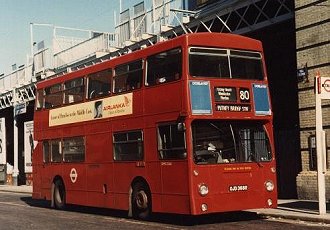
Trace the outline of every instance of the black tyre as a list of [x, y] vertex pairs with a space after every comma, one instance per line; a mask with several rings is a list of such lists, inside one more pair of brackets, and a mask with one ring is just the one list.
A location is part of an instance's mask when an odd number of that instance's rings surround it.
[[55, 208], [60, 209], [64, 209], [65, 207], [65, 188], [63, 182], [60, 180], [56, 180], [54, 184], [54, 198], [53, 196]]
[[149, 189], [144, 183], [138, 182], [133, 186], [132, 199], [132, 210], [133, 218], [140, 219], [149, 219], [151, 214], [151, 194]]

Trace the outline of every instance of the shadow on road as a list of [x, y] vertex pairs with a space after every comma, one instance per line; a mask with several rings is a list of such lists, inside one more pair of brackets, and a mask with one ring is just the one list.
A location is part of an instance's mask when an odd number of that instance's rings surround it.
[[[184, 215], [178, 214], [166, 214], [154, 213], [148, 221], [149, 222], [153, 222], [167, 224], [182, 226], [189, 226], [209, 224], [213, 224], [244, 221], [257, 220], [263, 219], [254, 212], [237, 211], [239, 212], [229, 212], [225, 213], [209, 214], [197, 216]], [[126, 211], [110, 209], [102, 208], [98, 208], [82, 206], [74, 205], [67, 205], [65, 211], [71, 212], [75, 212], [94, 215], [109, 216], [119, 218], [129, 219]], [[31, 197], [21, 197], [21, 200], [27, 204], [34, 207], [44, 208], [51, 209], [49, 201], [32, 199]]]
[[255, 220], [261, 219], [261, 217], [257, 215], [257, 213], [240, 211], [236, 212], [229, 212], [223, 213], [209, 214], [197, 216], [184, 215], [170, 214], [154, 214], [151, 220], [150, 221], [156, 222], [160, 222], [166, 224], [172, 224], [184, 226], [202, 225], [209, 224], [214, 224], [232, 222]]
[[40, 200], [32, 199], [32, 197], [31, 196], [28, 196], [24, 197], [19, 198], [28, 205], [33, 207], [37, 207], [48, 208], [50, 207], [50, 202], [45, 200]]
[[[278, 209], [291, 210], [297, 212], [301, 212], [305, 213], [312, 212], [318, 212], [319, 208], [319, 203], [315, 201], [287, 201], [289, 202], [282, 203], [278, 205]], [[326, 208], [327, 212], [330, 212], [330, 205], [329, 201], [326, 205]]]

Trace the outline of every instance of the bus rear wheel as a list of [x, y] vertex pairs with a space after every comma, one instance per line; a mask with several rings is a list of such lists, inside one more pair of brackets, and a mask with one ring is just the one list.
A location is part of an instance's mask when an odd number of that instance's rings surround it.
[[147, 219], [150, 217], [151, 213], [151, 194], [149, 189], [144, 183], [138, 182], [133, 186], [132, 199], [132, 210], [133, 218], [140, 219]]
[[54, 184], [54, 198], [53, 196], [55, 208], [60, 209], [64, 209], [65, 207], [65, 188], [63, 182], [60, 180], [56, 180]]

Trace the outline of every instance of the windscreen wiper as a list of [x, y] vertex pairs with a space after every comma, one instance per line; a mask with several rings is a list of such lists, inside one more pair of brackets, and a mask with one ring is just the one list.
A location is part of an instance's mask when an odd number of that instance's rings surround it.
[[251, 161], [257, 163], [258, 166], [260, 167], [264, 167], [263, 164], [262, 164], [258, 161], [257, 160], [255, 152], [254, 154], [251, 154], [250, 157]]

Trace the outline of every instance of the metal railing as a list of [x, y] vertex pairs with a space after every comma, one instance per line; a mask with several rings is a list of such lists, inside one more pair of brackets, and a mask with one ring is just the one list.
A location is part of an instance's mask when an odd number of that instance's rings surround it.
[[33, 59], [34, 67], [34, 73], [36, 74], [47, 71], [48, 69], [52, 69], [53, 68], [53, 64], [52, 51], [50, 48], [46, 48], [44, 49], [43, 49], [34, 54], [34, 61]]
[[18, 88], [24, 85], [27, 85], [36, 80], [32, 78], [32, 68], [33, 68], [32, 64], [29, 65], [20, 67], [11, 73], [7, 75], [3, 75], [0, 79], [0, 94], [8, 92], [13, 90], [13, 88]]
[[116, 40], [116, 34], [102, 34], [98, 36], [91, 38], [74, 46], [64, 50], [55, 54], [54, 55], [54, 64], [53, 66], [55, 69], [64, 67], [76, 62], [86, 59], [89, 57], [97, 55], [103, 55], [113, 51], [117, 45]]
[[[169, 30], [179, 25], [179, 23], [173, 14], [171, 14], [170, 9], [175, 8], [182, 8], [182, 0], [165, 0], [163, 1], [153, 1], [155, 5], [152, 5], [148, 10], [144, 10], [134, 15], [129, 17], [123, 21], [116, 25], [116, 30], [119, 36], [118, 45], [122, 47], [127, 46], [135, 42], [146, 39], [150, 36], [155, 35], [159, 35], [161, 32]], [[181, 20], [182, 18], [178, 19]]]

